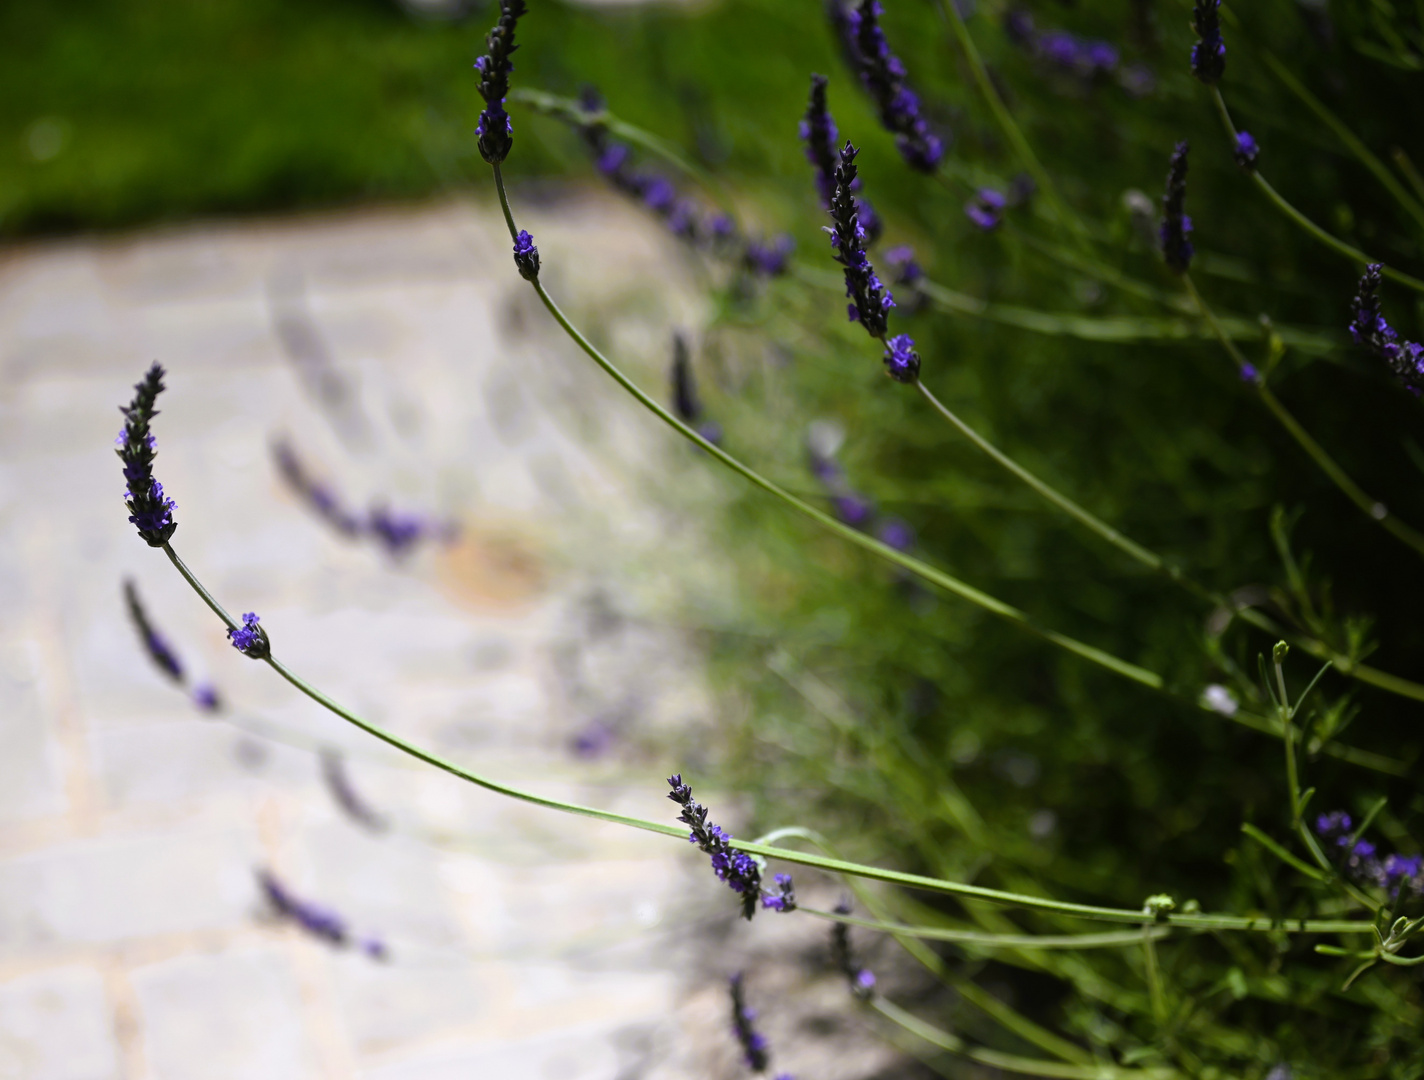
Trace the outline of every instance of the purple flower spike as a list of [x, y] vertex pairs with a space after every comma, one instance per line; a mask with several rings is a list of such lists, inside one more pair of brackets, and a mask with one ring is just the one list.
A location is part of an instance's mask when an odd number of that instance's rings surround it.
[[140, 536], [152, 547], [163, 547], [177, 529], [171, 513], [176, 503], [165, 496], [162, 486], [153, 476], [155, 438], [150, 431], [150, 424], [157, 411], [154, 407], [157, 397], [164, 389], [162, 366], [155, 362], [135, 388], [135, 395], [129, 405], [119, 407], [125, 418], [125, 425], [116, 441], [117, 453], [123, 464], [123, 474], [128, 486], [124, 494], [125, 503], [130, 512], [129, 521], [135, 525]]
[[1224, 73], [1226, 48], [1220, 32], [1219, 11], [1221, 0], [1194, 0], [1193, 25], [1198, 38], [1191, 51], [1191, 69], [1196, 78], [1210, 86], [1218, 82]]
[[476, 129], [479, 150], [486, 163], [497, 164], [504, 160], [512, 148], [512, 123], [503, 106], [509, 90], [509, 75], [513, 68], [511, 57], [518, 47], [514, 42], [517, 21], [526, 11], [524, 0], [500, 0], [500, 17], [487, 36], [487, 53], [476, 61], [475, 66], [481, 76], [479, 91], [486, 103]]
[[742, 973], [737, 973], [729, 979], [732, 1010], [733, 1032], [742, 1049], [748, 1068], [756, 1072], [766, 1071], [770, 1058], [768, 1043], [764, 1035], [756, 1031], [753, 1025], [757, 1012], [746, 1005]]
[[975, 226], [985, 231], [991, 231], [1001, 223], [1007, 200], [1003, 194], [992, 188], [980, 188], [975, 195], [965, 206], [965, 214]]
[[1249, 172], [1255, 170], [1259, 149], [1257, 142], [1249, 132], [1242, 131], [1237, 133], [1235, 141], [1234, 156], [1236, 163]]
[[1353, 340], [1386, 365], [1394, 376], [1408, 389], [1417, 395], [1424, 391], [1424, 347], [1417, 343], [1399, 340], [1399, 335], [1384, 318], [1378, 292], [1381, 282], [1381, 264], [1370, 264], [1358, 284], [1356, 296], [1351, 301], [1352, 320], [1348, 327]]
[[844, 13], [847, 53], [853, 57], [863, 85], [877, 105], [882, 125], [895, 135], [897, 147], [907, 164], [918, 171], [934, 173], [943, 155], [944, 145], [921, 115], [918, 96], [908, 87], [904, 64], [892, 53], [878, 20], [884, 10], [879, 0], [862, 0], [855, 9]]
[[828, 109], [826, 98], [827, 78], [813, 73], [810, 99], [804, 119], [799, 124], [799, 135], [806, 145], [805, 152], [807, 159], [815, 170], [815, 183], [822, 206], [829, 209], [835, 186], [835, 172], [837, 164], [838, 129]]
[[516, 266], [522, 278], [531, 282], [537, 280], [540, 269], [540, 259], [538, 250], [534, 243], [532, 235], [528, 231], [520, 230], [513, 246], [513, 255]]
[[732, 836], [720, 827], [707, 822], [707, 809], [693, 799], [691, 787], [682, 783], [681, 774], [668, 778], [671, 791], [668, 797], [683, 808], [678, 818], [690, 828], [689, 840], [699, 846], [703, 852], [709, 855], [711, 865], [717, 877], [740, 895], [743, 918], [750, 920], [754, 917], [761, 894], [760, 884], [761, 872], [759, 865], [752, 857], [733, 848], [730, 844]]
[[907, 334], [898, 334], [887, 339], [883, 359], [888, 375], [899, 383], [912, 384], [917, 381], [920, 370], [920, 359], [914, 348], [914, 340]]
[[847, 308], [850, 321], [859, 321], [874, 338], [884, 337], [888, 323], [888, 310], [894, 306], [893, 298], [877, 277], [865, 251], [866, 232], [859, 219], [859, 211], [853, 192], [858, 176], [854, 161], [859, 152], [848, 140], [841, 152], [835, 175], [835, 186], [829, 211], [836, 226], [828, 229], [832, 246], [838, 249], [834, 259], [843, 266], [847, 297], [851, 300]]
[[259, 617], [256, 613], [250, 612], [243, 615], [243, 625], [236, 629], [229, 629], [227, 633], [232, 645], [246, 656], [255, 659], [265, 659], [270, 656], [270, 643], [265, 629], [259, 625]]
[[719, 425], [711, 422], [701, 422], [703, 411], [690, 361], [690, 352], [685, 338], [680, 333], [675, 335], [671, 375], [673, 412], [686, 424], [693, 427], [706, 441], [715, 445], [720, 444], [722, 433]]
[[1184, 213], [1185, 183], [1188, 165], [1188, 142], [1178, 143], [1171, 157], [1165, 193], [1162, 201], [1164, 214], [1160, 230], [1160, 239], [1164, 259], [1171, 270], [1179, 274], [1186, 273], [1195, 249], [1188, 238], [1192, 230], [1191, 218]]
[[139, 597], [135, 583], [131, 580], [126, 580], [124, 586], [125, 597], [129, 613], [146, 651], [153, 663], [171, 680], [180, 684], [184, 681], [184, 671], [181, 663], [166, 639], [153, 626]]

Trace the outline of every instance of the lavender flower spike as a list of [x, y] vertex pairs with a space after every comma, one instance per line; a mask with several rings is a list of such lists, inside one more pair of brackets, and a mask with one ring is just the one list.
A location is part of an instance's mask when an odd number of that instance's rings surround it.
[[538, 250], [533, 241], [532, 235], [527, 231], [521, 230], [518, 235], [513, 246], [513, 255], [516, 266], [522, 278], [528, 281], [535, 281], [538, 277], [540, 269], [540, 260]]
[[154, 628], [140, 599], [134, 581], [129, 579], [124, 582], [124, 592], [130, 616], [149, 656], [157, 667], [174, 682], [181, 684], [184, 680], [184, 673], [181, 663], [164, 637]]
[[1399, 340], [1399, 336], [1384, 318], [1378, 294], [1381, 281], [1381, 264], [1370, 264], [1361, 278], [1351, 303], [1352, 319], [1349, 328], [1353, 340], [1386, 364], [1397, 379], [1416, 396], [1424, 392], [1424, 347], [1417, 343]]
[[756, 1073], [766, 1071], [770, 1057], [766, 1038], [752, 1027], [757, 1012], [746, 1005], [742, 973], [736, 973], [730, 980], [733, 1031], [743, 1051], [747, 1067]]
[[347, 943], [349, 932], [345, 921], [337, 913], [298, 898], [293, 894], [269, 871], [259, 870], [257, 876], [265, 895], [278, 914], [297, 923], [306, 931], [335, 945], [341, 946]]
[[800, 122], [799, 133], [806, 146], [805, 151], [807, 159], [815, 169], [815, 182], [822, 206], [829, 209], [835, 186], [835, 172], [838, 161], [837, 151], [838, 129], [829, 112], [826, 99], [827, 77], [813, 73], [810, 99], [804, 119]]
[[125, 418], [125, 424], [116, 441], [118, 455], [123, 463], [123, 473], [129, 489], [123, 494], [130, 513], [129, 521], [136, 526], [140, 537], [152, 547], [163, 547], [177, 529], [171, 513], [176, 503], [164, 495], [162, 485], [154, 478], [152, 467], [155, 451], [155, 439], [149, 430], [151, 419], [158, 414], [154, 407], [157, 397], [163, 390], [164, 369], [156, 361], [135, 388], [135, 395], [129, 405], [119, 407]]
[[716, 875], [734, 891], [740, 894], [743, 918], [750, 920], [754, 917], [759, 899], [767, 907], [782, 911], [794, 910], [794, 893], [788, 876], [777, 875], [778, 893], [771, 896], [772, 904], [763, 899], [761, 887], [761, 870], [755, 859], [731, 846], [732, 836], [720, 827], [707, 821], [707, 809], [693, 799], [691, 787], [683, 783], [679, 773], [667, 780], [672, 790], [668, 797], [683, 807], [678, 819], [690, 827], [689, 839], [710, 856], [711, 865]]
[[895, 134], [897, 146], [906, 162], [919, 172], [934, 173], [943, 155], [943, 142], [933, 133], [921, 115], [918, 96], [907, 86], [905, 66], [891, 51], [878, 20], [884, 9], [878, 0], [861, 0], [860, 5], [846, 16], [858, 58], [861, 80], [877, 105], [883, 127]]
[[[813, 74], [811, 95], [806, 114], [799, 127], [799, 135], [806, 144], [806, 157], [816, 170], [815, 182], [819, 198], [824, 209], [830, 208], [835, 188], [835, 173], [839, 158], [837, 151], [838, 129], [826, 105], [826, 92], [827, 78]], [[883, 230], [883, 222], [868, 200], [858, 199], [858, 221], [864, 231], [865, 245], [874, 245]], [[851, 187], [852, 194], [858, 193], [861, 185], [858, 178]]]
[[1217, 83], [1224, 73], [1226, 48], [1221, 36], [1219, 17], [1220, 0], [1194, 0], [1193, 25], [1198, 37], [1191, 53], [1191, 69], [1196, 78], [1209, 85]]
[[883, 360], [888, 375], [895, 381], [906, 384], [912, 384], [917, 381], [920, 370], [920, 359], [914, 348], [914, 341], [908, 334], [898, 334], [887, 339]]
[[841, 152], [835, 175], [835, 186], [829, 210], [836, 227], [827, 229], [833, 246], [838, 250], [835, 258], [844, 268], [847, 296], [851, 301], [847, 308], [850, 319], [861, 323], [872, 337], [882, 339], [888, 327], [888, 311], [895, 305], [892, 297], [877, 277], [865, 251], [865, 230], [859, 220], [858, 206], [852, 193], [857, 179], [855, 159], [859, 151], [848, 140]]
[[1159, 234], [1164, 258], [1169, 268], [1177, 274], [1186, 273], [1195, 249], [1188, 238], [1192, 230], [1192, 221], [1184, 212], [1189, 147], [1187, 141], [1178, 143], [1171, 157], [1165, 192], [1162, 202], [1164, 215]]
[[479, 151], [486, 162], [496, 165], [504, 160], [512, 148], [512, 122], [503, 108], [509, 89], [509, 74], [513, 69], [511, 55], [518, 47], [514, 42], [517, 21], [526, 11], [524, 0], [500, 0], [500, 17], [487, 36], [487, 53], [479, 58], [474, 65], [481, 75], [479, 91], [486, 103], [476, 130]]
[[243, 615], [243, 625], [236, 629], [229, 629], [227, 633], [232, 645], [246, 656], [257, 660], [267, 659], [270, 655], [270, 643], [265, 629], [259, 625], [259, 617], [256, 613], [250, 612]]

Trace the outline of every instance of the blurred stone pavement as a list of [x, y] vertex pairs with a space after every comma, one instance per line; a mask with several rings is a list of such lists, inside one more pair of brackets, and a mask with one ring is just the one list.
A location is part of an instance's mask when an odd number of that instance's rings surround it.
[[[157, 422], [157, 475], [177, 502], [175, 548], [232, 612], [258, 611], [278, 653], [300, 674], [380, 724], [500, 780], [642, 816], [671, 820], [659, 740], [714, 722], [695, 648], [668, 614], [683, 591], [721, 598], [715, 560], [697, 558], [697, 529], [659, 500], [673, 486], [683, 503], [716, 503], [719, 482], [562, 339], [512, 268], [507, 234], [492, 207], [451, 203], [30, 244], [0, 252], [0, 1074], [27, 1080], [587, 1078], [744, 1075], [725, 1039], [723, 991], [689, 984], [703, 945], [731, 926], [730, 906], [692, 853], [662, 839], [516, 804], [405, 759], [327, 713], [227, 646], [221, 628], [160, 553], [145, 547], [128, 524], [113, 441], [131, 386], [155, 358], [170, 371]], [[657, 227], [612, 200], [592, 195], [528, 212], [552, 288], [662, 387], [670, 326], [696, 317], [696, 293]], [[356, 507], [378, 501], [459, 521], [459, 540], [399, 558], [336, 534], [282, 484], [269, 448], [279, 436]], [[329, 947], [273, 915], [254, 878], [260, 867], [388, 945], [387, 961]], [[217, 719], [200, 711], [143, 656], [120, 589], [127, 576], [195, 679], [211, 679], [227, 705]], [[318, 750], [341, 754], [347, 780], [388, 826], [374, 832], [344, 813], [321, 776]]]

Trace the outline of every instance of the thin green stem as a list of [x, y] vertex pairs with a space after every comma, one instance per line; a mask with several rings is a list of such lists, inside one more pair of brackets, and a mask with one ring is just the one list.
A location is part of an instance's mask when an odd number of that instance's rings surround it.
[[1000, 450], [943, 404], [920, 380], [916, 386], [935, 409], [990, 458], [1066, 514], [1144, 566], [1200, 599], [1230, 611], [1249, 624], [1276, 637], [1282, 636], [1312, 655], [1330, 661], [1345, 675], [1410, 698], [1424, 701], [1424, 686], [1353, 662], [1318, 639], [1287, 633], [1272, 620], [1254, 609], [1238, 607], [1227, 597], [1198, 583], [1158, 555], [1127, 537], [1030, 472]]
[[[1360, 510], [1417, 553], [1424, 556], [1424, 535], [1390, 514], [1386, 506], [1366, 493], [1313, 438], [1275, 396], [1262, 377], [1258, 377], [1253, 381], [1259, 397], [1280, 423], [1317, 465]], [[1221, 328], [1216, 316], [1197, 289], [1189, 274], [1182, 274], [1183, 283], [1198, 308], [1240, 371], [1246, 368], [1246, 360]], [[1377, 676], [1373, 685], [1383, 685]]]
[[[625, 390], [663, 422], [736, 473], [836, 535], [997, 616], [1067, 651], [1139, 684], [1160, 691], [1165, 689], [1163, 676], [1056, 631], [1038, 626], [1026, 613], [935, 568], [846, 525], [795, 496], [701, 436], [645, 392], [604, 355], [571, 323], [537, 278], [531, 284], [548, 311], [569, 337]], [[500, 170], [495, 165], [494, 178], [512, 237], [516, 232]]]
[[943, 1051], [1010, 1073], [1066, 1080], [1166, 1080], [1178, 1077], [1179, 1073], [1169, 1069], [1129, 1069], [1106, 1064], [1098, 1065], [1078, 1065], [1030, 1059], [971, 1045], [958, 1037], [932, 1025], [883, 997], [878, 996], [869, 1003], [872, 1009], [907, 1032]]
[[[1165, 921], [1145, 912], [1058, 901], [854, 863], [760, 843], [733, 841], [731, 846], [748, 853], [838, 874], [847, 874], [911, 888], [971, 898], [1008, 906], [1121, 924], [1138, 925]], [[396, 749], [434, 767], [487, 790], [545, 808], [686, 840], [685, 828], [544, 797], [480, 776], [364, 719], [302, 679], [273, 656], [265, 661], [295, 688], [332, 713]], [[1326, 920], [1274, 920], [1245, 916], [1194, 914], [1169, 915], [1164, 924], [1194, 929], [1207, 929], [1309, 933], [1350, 933], [1369, 928], [1365, 924]], [[193, 589], [230, 628], [236, 625], [168, 544], [163, 548]]]
[[[699, 435], [644, 391], [605, 356], [575, 327], [536, 278], [531, 284], [548, 311], [569, 337], [624, 389], [663, 422], [724, 465], [836, 535], [997, 616], [1058, 647], [1139, 684], [1173, 697], [1161, 675], [1033, 622], [1027, 614], [935, 568], [846, 525], [795, 496]], [[1395, 775], [1401, 775], [1407, 766], [1383, 756], [1328, 742], [1324, 752], [1349, 762]], [[499, 167], [493, 165], [493, 176], [511, 238], [518, 234]], [[1269, 723], [1242, 710], [1231, 717], [1237, 722], [1268, 734], [1276, 734]]]
[[1133, 930], [1061, 935], [1003, 934], [940, 927], [918, 926], [855, 917], [801, 906], [797, 909], [805, 914], [878, 932], [912, 937], [923, 940], [943, 941], [977, 948], [992, 949], [1078, 950], [1082, 949], [1140, 947], [1145, 933], [1156, 939], [1168, 938], [1176, 931], [1169, 927], [1148, 927], [1144, 930]]
[[1144, 967], [1153, 1017], [1160, 1028], [1166, 1021], [1168, 1013], [1164, 986], [1153, 938], [1144, 931], [1139, 936], [1139, 942], [1143, 951]]
[[1295, 75], [1270, 52], [1266, 51], [1262, 56], [1270, 69], [1340, 140], [1349, 151], [1373, 174], [1417, 224], [1424, 225], [1424, 208], [1404, 187], [1377, 156], [1373, 154], [1345, 123], [1308, 91]]
[[1086, 226], [1069, 208], [1060, 195], [1052, 178], [1037, 157], [1023, 132], [1008, 110], [989, 76], [978, 50], [955, 4], [936, 0], [936, 5], [942, 17], [948, 24], [968, 63], [975, 82], [997, 123], [1062, 225], [1068, 229], [1080, 247], [1091, 252]]
[[1167, 566], [1159, 556], [1127, 537], [1030, 472], [1000, 450], [959, 417], [936, 397], [922, 381], [916, 380], [916, 387], [931, 405], [953, 426], [987, 456], [1064, 513], [1141, 564], [1156, 572], [1164, 573], [1176, 580], [1182, 580], [1179, 574]]
[[[1417, 291], [1424, 292], [1424, 281], [1393, 268], [1381, 260], [1370, 256], [1324, 230], [1287, 200], [1268, 182], [1257, 168], [1249, 170], [1253, 182], [1284, 215], [1320, 243], [1360, 266], [1379, 263], [1384, 275]], [[1237, 132], [1220, 90], [1213, 87], [1212, 95], [1219, 114], [1234, 146]]]
[[1279, 859], [1299, 872], [1319, 882], [1326, 883], [1330, 881], [1331, 877], [1300, 859], [1259, 828], [1249, 823], [1242, 823], [1241, 831], [1264, 847]]

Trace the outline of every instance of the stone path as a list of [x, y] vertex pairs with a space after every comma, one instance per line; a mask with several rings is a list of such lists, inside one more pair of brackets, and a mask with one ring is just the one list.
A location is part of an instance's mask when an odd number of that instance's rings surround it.
[[[0, 994], [0, 1077], [26, 1080], [556, 1077], [569, 1080], [686, 1074], [686, 1053], [704, 1053], [700, 1076], [735, 1076], [738, 1066], [685, 1011], [688, 920], [724, 918], [696, 863], [666, 841], [517, 805], [406, 761], [318, 708], [227, 646], [219, 627], [159, 553], [145, 548], [125, 521], [112, 442], [130, 386], [154, 358], [171, 372], [158, 423], [158, 476], [178, 502], [176, 548], [232, 611], [257, 610], [291, 667], [379, 723], [503, 780], [645, 816], [667, 818], [662, 761], [642, 750], [666, 731], [710, 722], [696, 658], [679, 632], [626, 614], [668, 610], [661, 600], [687, 585], [689, 540], [642, 490], [690, 459], [549, 327], [510, 265], [508, 235], [488, 208], [451, 204], [28, 246], [0, 256]], [[615, 202], [529, 214], [553, 285], [625, 351], [660, 365], [669, 325], [693, 311], [693, 293], [653, 227]], [[335, 535], [280, 482], [268, 449], [280, 435], [356, 506], [378, 498], [460, 520], [461, 540], [400, 561]], [[253, 876], [260, 866], [388, 944], [388, 962], [330, 947], [273, 916]], [[222, 720], [200, 712], [142, 656], [120, 589], [128, 576], [195, 678], [212, 679], [229, 705]], [[322, 780], [314, 747], [342, 751], [348, 781], [389, 823], [374, 833], [344, 814]], [[717, 491], [696, 469], [680, 485]], [[706, 996], [720, 1029], [721, 991]], [[597, 266], [574, 280], [559, 267]]]

